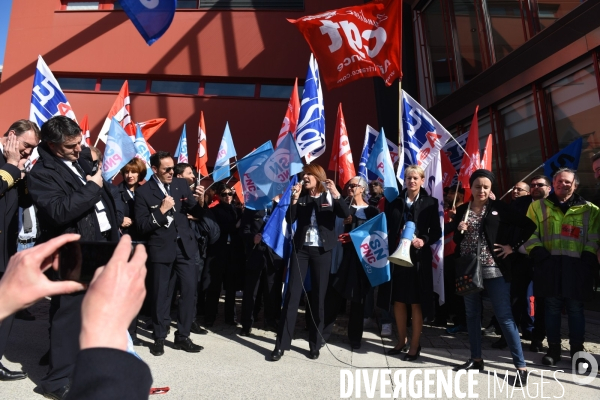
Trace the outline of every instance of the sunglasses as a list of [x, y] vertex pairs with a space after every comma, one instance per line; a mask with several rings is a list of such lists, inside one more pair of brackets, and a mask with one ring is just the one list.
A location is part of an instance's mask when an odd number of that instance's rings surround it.
[[174, 167], [168, 167], [166, 168], [165, 169], [165, 173], [169, 173], [173, 171], [174, 169]]
[[233, 196], [233, 193], [231, 192], [222, 192], [221, 195], [221, 197]]
[[515, 191], [515, 190], [519, 192], [525, 191], [526, 192], [527, 190], [522, 188], [516, 187], [516, 186], [511, 189], [514, 191]]
[[350, 184], [347, 186], [351, 189], [353, 189], [357, 187], [358, 187], [362, 186], [358, 184]]
[[549, 185], [547, 185], [542, 183], [538, 183], [536, 184], [531, 184], [530, 187], [535, 188], [541, 188], [547, 186]]

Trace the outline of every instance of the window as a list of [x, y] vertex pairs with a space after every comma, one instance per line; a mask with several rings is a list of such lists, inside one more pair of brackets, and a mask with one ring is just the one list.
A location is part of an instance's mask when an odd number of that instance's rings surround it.
[[525, 33], [523, 30], [523, 23], [519, 1], [515, 0], [486, 0], [487, 9], [489, 14], [491, 25], [491, 32], [493, 41], [493, 45], [496, 61], [498, 61], [514, 50], [525, 42]]
[[243, 97], [254, 97], [255, 91], [255, 84], [248, 84], [226, 83], [218, 83], [208, 82], [205, 84], [204, 93], [206, 95], [222, 96]]
[[[293, 85], [279, 85], [261, 84], [260, 91], [260, 98], [282, 98], [289, 99], [292, 93]], [[301, 97], [303, 92], [303, 86], [299, 86], [298, 91], [299, 97]]]
[[61, 78], [57, 78], [57, 79], [60, 86], [62, 90], [81, 90], [94, 91], [96, 86], [97, 79], [93, 78]]
[[222, 9], [233, 9], [237, 8], [246, 9], [271, 9], [275, 10], [280, 9], [289, 9], [304, 10], [304, 0], [199, 0], [199, 8]]
[[152, 81], [151, 86], [150, 92], [155, 93], [168, 93], [177, 94], [196, 95], [198, 94], [199, 84], [198, 82], [188, 82], [166, 81]]
[[72, 11], [81, 10], [98, 10], [99, 8], [99, 2], [97, 1], [67, 1], [66, 4], [66, 10], [74, 10]]
[[540, 28], [542, 30], [548, 27], [572, 10], [581, 4], [582, 0], [537, 0], [538, 8], [538, 12]]
[[[114, 91], [118, 92], [121, 88], [126, 79], [101, 79], [100, 91]], [[142, 93], [146, 91], [146, 80], [128, 80], [129, 91], [132, 92]]]
[[543, 161], [540, 149], [540, 141], [537, 123], [535, 106], [533, 98], [533, 94], [530, 92], [517, 99], [511, 99], [507, 105], [501, 105], [498, 107], [502, 122], [506, 153], [506, 166], [508, 173], [509, 186], [519, 181], [524, 177], [541, 165]]
[[198, 5], [197, 0], [177, 0], [177, 3], [176, 8], [179, 9], [197, 9]]
[[483, 71], [482, 57], [479, 38], [484, 33], [479, 30], [477, 16], [475, 10], [475, 5], [473, 0], [452, 0], [454, 5], [454, 11], [456, 23], [456, 30], [458, 41], [458, 47], [460, 59], [459, 67], [462, 69], [462, 75], [459, 71], [459, 77], [462, 77], [463, 84], [468, 82], [478, 74]]
[[578, 191], [586, 200], [592, 200], [596, 191], [596, 182], [593, 175], [591, 164], [591, 156], [596, 152], [600, 151], [600, 114], [600, 104], [593, 65], [587, 67], [579, 70], [553, 83], [547, 85], [545, 89], [550, 96], [551, 100], [554, 127], [558, 140], [559, 148], [562, 149], [580, 137], [584, 138], [581, 157], [578, 169], [580, 180], [580, 185]]

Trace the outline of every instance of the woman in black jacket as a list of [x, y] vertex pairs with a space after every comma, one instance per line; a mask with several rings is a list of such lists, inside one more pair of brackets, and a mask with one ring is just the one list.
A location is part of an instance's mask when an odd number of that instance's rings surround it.
[[[512, 315], [510, 297], [511, 260], [517, 250], [531, 235], [535, 229], [535, 224], [530, 219], [515, 212], [506, 204], [497, 200], [491, 200], [489, 196], [495, 178], [492, 172], [481, 169], [474, 172], [469, 179], [472, 195], [472, 201], [459, 207], [455, 217], [451, 223], [446, 225], [446, 229], [454, 231], [454, 237], [459, 255], [477, 254], [482, 268], [483, 283], [492, 303], [493, 309], [512, 354], [513, 362], [518, 371], [516, 384], [527, 385], [527, 374], [518, 329]], [[455, 367], [454, 370], [484, 369], [484, 364], [481, 355], [481, 292], [464, 296], [471, 353], [471, 358], [464, 364]]]
[[[430, 246], [439, 240], [442, 233], [439, 214], [439, 201], [435, 198], [430, 196], [422, 186], [424, 182], [424, 171], [420, 166], [412, 165], [405, 169], [405, 188], [393, 202], [386, 204], [385, 214], [389, 216], [388, 221], [390, 253], [395, 249], [398, 244], [406, 222], [411, 221], [415, 223], [415, 230], [410, 249], [410, 256], [413, 266], [409, 267], [395, 265], [392, 280], [392, 298], [399, 339], [398, 345], [387, 353], [391, 355], [398, 354], [404, 351], [408, 351], [404, 358], [405, 361], [414, 361], [419, 357], [421, 348], [420, 343], [424, 316], [432, 316], [434, 298], [433, 293], [432, 251]], [[409, 348], [407, 341], [407, 323], [408, 313], [407, 308], [410, 304], [412, 315], [412, 335]]]
[[308, 306], [313, 316], [309, 321], [309, 336], [310, 358], [318, 359], [324, 320], [324, 299], [327, 287], [331, 262], [331, 251], [336, 244], [335, 223], [336, 216], [346, 218], [350, 213], [348, 206], [342, 199], [333, 181], [327, 179], [323, 168], [315, 164], [310, 164], [303, 167], [302, 181], [294, 187], [286, 219], [289, 223], [298, 222], [293, 239], [293, 248], [290, 265], [288, 286], [282, 311], [275, 348], [271, 355], [272, 361], [278, 361], [286, 350], [290, 349], [297, 316], [299, 300], [304, 291], [303, 282], [309, 268], [311, 279], [311, 290], [308, 294], [309, 301]]
[[139, 240], [135, 224], [133, 220], [134, 216], [135, 190], [139, 187], [141, 182], [145, 179], [147, 168], [144, 162], [138, 158], [134, 158], [121, 169], [121, 172], [123, 180], [118, 186], [121, 199], [125, 204], [123, 221], [121, 225], [121, 233], [130, 235], [134, 244]]
[[210, 327], [214, 325], [218, 309], [218, 305], [222, 286], [225, 290], [225, 296], [224, 315], [226, 324], [235, 325], [235, 289], [237, 267], [236, 261], [239, 254], [244, 254], [243, 244], [239, 230], [241, 224], [242, 210], [232, 204], [235, 193], [234, 188], [223, 183], [217, 190], [220, 196], [219, 204], [211, 209], [215, 219], [220, 229], [220, 235], [218, 240], [208, 247], [206, 267], [208, 271], [204, 274], [204, 287], [206, 292], [205, 311], [205, 326]]
[[366, 296], [371, 288], [371, 285], [349, 235], [351, 231], [379, 214], [379, 210], [365, 201], [367, 182], [363, 177], [357, 176], [348, 181], [347, 192], [350, 199], [350, 215], [344, 221], [344, 233], [340, 235], [338, 240], [343, 243], [343, 253], [338, 272], [330, 276], [331, 283], [328, 288], [325, 300], [325, 326], [324, 337], [326, 341], [331, 332], [341, 305], [345, 304], [347, 300], [351, 300], [350, 313], [348, 325], [348, 336], [352, 349], [360, 349], [363, 332], [363, 321]]

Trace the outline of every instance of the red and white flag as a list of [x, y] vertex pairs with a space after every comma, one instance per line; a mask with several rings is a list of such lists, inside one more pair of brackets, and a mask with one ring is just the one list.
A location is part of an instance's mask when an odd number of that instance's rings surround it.
[[291, 133], [294, 140], [296, 136], [296, 130], [298, 122], [300, 110], [300, 104], [298, 90], [298, 82], [297, 77], [294, 86], [288, 105], [275, 147], [277, 148], [283, 140], [287, 134], [287, 133]]
[[208, 176], [207, 164], [208, 158], [207, 152], [206, 133], [204, 118], [202, 110], [200, 114], [198, 137], [198, 150], [197, 150], [195, 166], [197, 170], [201, 176]]
[[96, 143], [101, 139], [105, 144], [112, 119], [115, 118], [124, 129], [128, 136], [135, 140], [136, 129], [131, 119], [130, 108], [130, 100], [128, 86], [128, 82], [126, 79], [115, 101], [112, 106], [102, 127], [97, 140]]
[[396, 78], [401, 78], [401, 28], [402, 14], [401, 0], [375, 0], [367, 4], [328, 11], [320, 14], [307, 16], [294, 20], [288, 20], [296, 26], [304, 36], [316, 58], [320, 68], [320, 73], [329, 89], [335, 88], [361, 78], [379, 76], [384, 79], [387, 86], [391, 85]]
[[151, 154], [157, 153], [150, 144], [149, 140], [156, 132], [167, 120], [164, 118], [155, 118], [157, 119], [152, 119], [142, 122], [137, 123], [141, 130], [145, 140], [148, 148]]
[[345, 184], [356, 175], [348, 136], [341, 103], [340, 102], [338, 109], [337, 119], [332, 150], [331, 157], [328, 169], [331, 171], [336, 171], [339, 173], [338, 182], [342, 188]]
[[451, 187], [453, 179], [456, 174], [456, 170], [453, 165], [445, 151], [442, 149], [439, 154], [440, 154], [441, 165], [442, 173], [442, 187]]
[[482, 155], [481, 164], [481, 168], [490, 171], [492, 171], [492, 136], [493, 135], [489, 134], [487, 139], [486, 144], [484, 151]]
[[87, 146], [87, 147], [91, 146], [90, 132], [87, 113], [82, 119], [80, 125], [82, 137], [81, 142], [81, 146]]
[[[478, 123], [477, 114], [479, 105], [477, 106], [474, 114], [467, 141], [464, 155], [461, 164], [458, 179], [464, 189], [470, 189], [469, 179], [473, 172], [480, 168], [481, 164], [479, 145]], [[465, 192], [465, 201], [469, 196]]]

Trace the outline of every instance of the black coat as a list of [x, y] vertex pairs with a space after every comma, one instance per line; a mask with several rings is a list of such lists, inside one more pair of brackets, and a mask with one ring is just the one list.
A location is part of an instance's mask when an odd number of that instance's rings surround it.
[[3, 155], [0, 155], [0, 211], [0, 236], [2, 256], [0, 258], [0, 272], [4, 272], [11, 256], [15, 254], [17, 249], [18, 227], [18, 210], [19, 206], [25, 208], [31, 206], [31, 199], [27, 194], [27, 192], [25, 180], [21, 180], [21, 173], [18, 167], [11, 164], [7, 164]]
[[122, 399], [135, 400], [148, 399], [152, 383], [152, 377], [149, 366], [133, 355], [121, 350], [106, 348], [93, 348], [80, 351], [77, 355], [69, 394], [69, 398], [76, 399], [96, 400], [111, 399]]
[[[328, 192], [323, 192], [318, 198], [312, 198], [306, 190], [303, 190], [296, 203], [290, 205], [290, 209], [286, 215], [286, 219], [289, 223], [297, 221], [297, 227], [294, 236], [294, 244], [296, 249], [300, 249], [304, 245], [306, 233], [309, 228], [313, 209], [315, 209], [315, 213], [320, 237], [323, 243], [323, 247], [325, 251], [330, 251], [337, 245], [337, 236], [335, 230], [335, 217], [345, 218], [351, 214], [348, 206], [342, 198], [337, 199], [333, 199], [333, 196], [328, 196]], [[328, 198], [330, 198], [332, 203], [330, 204]]]
[[[102, 200], [106, 207], [106, 214], [111, 227], [108, 241], [119, 241], [119, 224], [117, 220], [116, 206], [109, 183], [104, 182], [102, 188], [92, 181], [82, 185], [81, 179], [59, 158], [52, 154], [46, 144], [42, 143], [37, 147], [40, 157], [31, 170], [28, 180], [29, 191], [37, 210], [37, 215], [41, 233], [36, 243], [41, 243], [65, 233], [80, 233], [82, 241], [96, 241], [102, 239], [99, 225], [95, 211], [95, 205], [98, 201]], [[78, 162], [83, 171], [87, 174], [91, 173], [92, 165], [91, 151], [87, 147], [82, 149]]]
[[[536, 228], [535, 223], [525, 216], [516, 213], [512, 207], [499, 200], [489, 200], [485, 215], [483, 217], [483, 230], [485, 239], [489, 250], [502, 273], [506, 282], [510, 282], [512, 274], [512, 263], [520, 246], [524, 244], [531, 236]], [[453, 231], [456, 245], [455, 255], [460, 257], [460, 245], [465, 236], [457, 228], [459, 223], [463, 221], [468, 206], [468, 202], [458, 207], [455, 218], [445, 226], [448, 232]], [[510, 245], [514, 252], [505, 258], [497, 257], [494, 251], [494, 244]]]
[[123, 205], [122, 211], [124, 217], [128, 217], [132, 220], [132, 224], [127, 228], [121, 228], [122, 234], [126, 234], [130, 235], [133, 241], [141, 240], [135, 222], [135, 200], [129, 194], [126, 187], [125, 182], [121, 182], [116, 188], [119, 194], [119, 199]]
[[180, 236], [187, 258], [193, 258], [198, 249], [198, 243], [189, 223], [187, 213], [197, 218], [202, 218], [204, 210], [195, 199], [185, 179], [181, 178], [173, 178], [170, 188], [171, 196], [173, 197], [175, 210], [171, 224], [167, 227], [167, 216], [160, 211], [160, 207], [165, 196], [155, 180], [151, 178], [148, 182], [136, 189], [134, 221], [140, 238], [147, 241], [146, 247], [150, 262], [170, 264], [175, 261], [177, 253], [177, 237]]
[[[343, 249], [343, 254], [339, 269], [336, 274], [332, 276], [333, 280], [332, 284], [333, 288], [341, 294], [344, 298], [355, 302], [362, 303], [369, 290], [371, 289], [371, 285], [356, 251], [354, 244], [350, 242], [342, 245]], [[357, 209], [350, 206], [350, 211], [352, 218], [351, 224], [344, 224], [344, 232], [348, 233], [379, 214], [379, 210], [375, 207], [371, 205], [364, 209], [366, 220], [359, 219], [355, 216]]]

